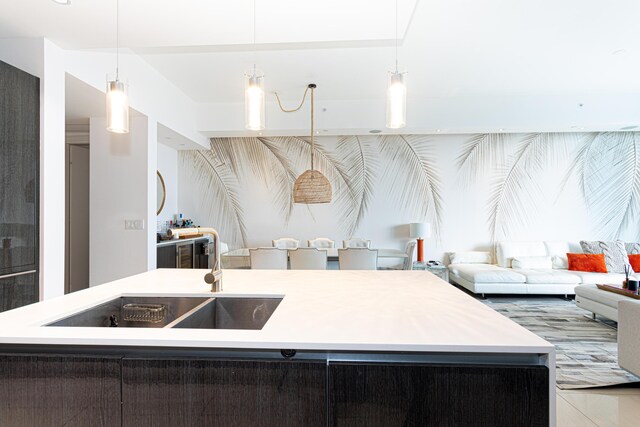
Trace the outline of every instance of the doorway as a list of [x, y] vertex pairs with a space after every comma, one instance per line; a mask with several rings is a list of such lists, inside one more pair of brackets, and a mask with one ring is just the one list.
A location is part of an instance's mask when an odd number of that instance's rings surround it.
[[90, 163], [90, 148], [88, 144], [74, 144], [66, 143], [66, 252], [65, 257], [66, 261], [65, 276], [65, 294], [88, 288], [89, 284], [89, 249]]

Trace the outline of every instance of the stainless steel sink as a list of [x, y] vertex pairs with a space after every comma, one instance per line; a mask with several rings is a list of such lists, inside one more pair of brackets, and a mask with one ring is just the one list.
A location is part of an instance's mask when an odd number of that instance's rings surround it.
[[281, 298], [207, 297], [139, 297], [120, 297], [50, 323], [44, 326], [75, 327], [129, 327], [219, 329], [262, 329], [282, 300]]
[[167, 327], [180, 328], [211, 329], [241, 329], [258, 330], [262, 329], [282, 300], [282, 298], [247, 298], [226, 297], [222, 298], [214, 298], [205, 302], [188, 314]]
[[[204, 302], [211, 299], [206, 297], [139, 297], [120, 297], [46, 325], [47, 326], [88, 327], [108, 327], [112, 326], [125, 327], [139, 327], [162, 328], [179, 318]], [[136, 316], [136, 311], [143, 314]]]

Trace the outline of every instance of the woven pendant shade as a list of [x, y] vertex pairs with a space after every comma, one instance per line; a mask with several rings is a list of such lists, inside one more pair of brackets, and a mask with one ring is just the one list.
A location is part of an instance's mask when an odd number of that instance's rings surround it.
[[330, 183], [326, 177], [323, 174], [316, 170], [307, 170], [296, 179], [293, 191], [294, 203], [315, 204], [330, 203], [332, 198], [332, 188]]
[[307, 95], [307, 91], [311, 90], [311, 121], [310, 144], [310, 152], [311, 168], [303, 173], [296, 179], [293, 189], [293, 197], [294, 203], [309, 204], [315, 204], [330, 203], [332, 198], [332, 188], [328, 179], [320, 172], [314, 169], [314, 153], [315, 149], [314, 138], [314, 92], [317, 86], [313, 83], [308, 85], [301, 102], [297, 108], [290, 110], [284, 109], [276, 92], [276, 96], [280, 109], [284, 112], [294, 112], [299, 110], [303, 105]]

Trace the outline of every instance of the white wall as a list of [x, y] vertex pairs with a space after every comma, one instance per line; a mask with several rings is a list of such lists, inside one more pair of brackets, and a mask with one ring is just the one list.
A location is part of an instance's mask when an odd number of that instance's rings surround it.
[[[209, 143], [207, 138], [197, 131], [197, 104], [140, 57], [125, 50], [120, 51], [120, 78], [129, 83], [129, 95], [130, 107], [159, 122], [181, 135], [204, 147], [208, 147]], [[115, 52], [110, 53], [91, 51], [66, 51], [66, 72], [103, 92], [106, 88], [106, 77], [107, 73], [115, 74]]]
[[[389, 247], [403, 249], [409, 239], [407, 223], [429, 221], [435, 234], [425, 242], [427, 259], [445, 259], [445, 252], [465, 250], [489, 250], [495, 240], [540, 240], [621, 239], [638, 241], [640, 237], [640, 183], [633, 180], [640, 171], [640, 162], [615, 162], [616, 157], [631, 158], [640, 147], [640, 133], [619, 133], [604, 134], [577, 133], [541, 134], [531, 143], [528, 134], [495, 134], [470, 156], [466, 166], [459, 166], [460, 159], [471, 146], [474, 135], [419, 135], [406, 137], [423, 162], [418, 170], [427, 169], [432, 176], [430, 184], [442, 197], [441, 207], [436, 215], [433, 203], [422, 204], [414, 190], [422, 184], [410, 178], [411, 163], [402, 143], [395, 139], [381, 152], [382, 137], [365, 136], [370, 145], [369, 163], [372, 176], [372, 193], [362, 219], [351, 233], [353, 203], [349, 202], [347, 188], [339, 175], [320, 160], [317, 165], [333, 182], [334, 201], [327, 205], [294, 205], [290, 219], [286, 220], [280, 194], [289, 190], [280, 184], [282, 165], [267, 151], [250, 147], [248, 139], [214, 139], [212, 143], [224, 152], [222, 141], [229, 141], [235, 157], [222, 158], [213, 156], [210, 163], [200, 162], [193, 152], [179, 152], [179, 206], [200, 225], [218, 227], [223, 240], [237, 247], [270, 245], [272, 239], [285, 236], [305, 240], [321, 236], [334, 239], [339, 243], [351, 235], [371, 239], [373, 247]], [[356, 148], [352, 158], [337, 150], [337, 137], [321, 137], [316, 140], [351, 183], [354, 193], [359, 193], [358, 169], [353, 162], [361, 157]], [[307, 151], [284, 138], [272, 138], [271, 142], [285, 153], [296, 176], [308, 167]], [[592, 184], [588, 201], [584, 196], [579, 183], [580, 168], [578, 158], [581, 148], [593, 140], [585, 170], [597, 172], [585, 178]], [[226, 204], [226, 195], [230, 190], [237, 201], [239, 215], [229, 220], [217, 207]], [[221, 174], [228, 186], [217, 194], [216, 172]], [[611, 203], [623, 202], [617, 209], [601, 209], [600, 199]], [[243, 241], [238, 222], [244, 226], [247, 238]], [[625, 224], [622, 217], [626, 211], [630, 220]], [[526, 146], [528, 151], [520, 156]]]
[[[548, 95], [472, 97], [455, 96], [423, 99], [411, 97], [411, 86], [408, 86], [407, 127], [402, 130], [404, 134], [445, 133], [492, 133], [503, 129], [507, 132], [561, 132], [587, 130], [602, 131], [617, 131], [622, 127], [637, 123], [636, 117], [640, 116], [640, 104], [636, 103], [637, 96], [633, 94], [593, 94], [576, 96], [571, 100], [564, 96]], [[385, 126], [385, 103], [381, 101], [364, 100], [348, 101], [325, 100], [316, 102], [315, 117], [315, 127], [323, 135], [357, 135], [366, 134], [373, 129], [388, 131]], [[256, 132], [246, 130], [244, 126], [244, 103], [207, 103], [200, 105], [198, 112], [198, 128], [208, 136], [255, 136]], [[260, 135], [308, 135], [309, 118], [308, 103], [297, 114], [286, 114], [279, 109], [272, 94], [268, 94], [266, 106], [266, 128]], [[295, 101], [284, 105], [296, 105]]]
[[[156, 154], [155, 156], [156, 124], [145, 117], [131, 117], [130, 133], [118, 135], [106, 131], [106, 120], [101, 118], [90, 118], [90, 156], [91, 160], [90, 207], [91, 214], [90, 233], [90, 286], [94, 286], [155, 268], [155, 186]], [[145, 230], [125, 230], [125, 220], [141, 219], [145, 221]]]
[[157, 221], [168, 221], [174, 219], [174, 214], [178, 213], [178, 155], [177, 150], [164, 144], [158, 143], [157, 148], [157, 168], [164, 180], [166, 192], [166, 197], [163, 209], [157, 217]]
[[45, 38], [34, 39], [8, 39], [0, 40], [0, 59], [40, 78], [40, 299], [46, 299], [64, 294], [65, 200], [65, 74], [64, 51]]

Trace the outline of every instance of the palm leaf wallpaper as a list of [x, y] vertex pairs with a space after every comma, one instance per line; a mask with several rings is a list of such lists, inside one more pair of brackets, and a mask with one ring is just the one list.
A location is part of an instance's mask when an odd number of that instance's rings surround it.
[[317, 137], [315, 151], [315, 166], [331, 181], [334, 197], [329, 205], [295, 205], [292, 199], [293, 184], [297, 176], [310, 167], [310, 143], [305, 137], [212, 138], [210, 151], [180, 151], [179, 174], [181, 200], [184, 188], [188, 189], [190, 215], [202, 224], [220, 228], [223, 239], [233, 247], [268, 245], [272, 238], [291, 236], [299, 238], [328, 237], [338, 240], [354, 236], [374, 239], [374, 247], [401, 247], [409, 239], [406, 225], [411, 222], [430, 222], [434, 233], [427, 243], [427, 252], [437, 258], [444, 252], [456, 250], [488, 249], [498, 240], [545, 239], [549, 240], [612, 239], [640, 240], [640, 134], [632, 132], [562, 133], [439, 135], [408, 135]]

